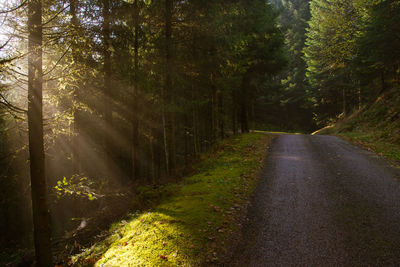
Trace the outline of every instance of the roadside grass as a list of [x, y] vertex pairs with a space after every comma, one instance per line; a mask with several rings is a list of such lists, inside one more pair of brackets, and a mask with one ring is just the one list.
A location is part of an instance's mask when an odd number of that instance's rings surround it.
[[371, 128], [371, 130], [363, 132], [345, 132], [337, 133], [337, 135], [345, 139], [360, 145], [375, 152], [380, 155], [399, 163], [400, 161], [400, 145], [386, 140], [386, 139], [380, 137], [379, 132], [374, 132]]
[[267, 148], [273, 136], [260, 133], [252, 133], [230, 138], [217, 145], [213, 151], [202, 155], [196, 174], [185, 178], [179, 183], [166, 185], [156, 190], [150, 187], [145, 187], [141, 189], [142, 196], [160, 196], [159, 204], [145, 212], [130, 213], [126, 219], [113, 224], [108, 233], [108, 237], [86, 249], [80, 254], [72, 257], [72, 263], [79, 266], [197, 266], [217, 263], [224, 254], [229, 240], [240, 230], [240, 219], [249, 204], [248, 199], [255, 187]]
[[400, 96], [398, 93], [398, 89], [394, 89], [380, 96], [375, 102], [361, 110], [355, 112], [347, 118], [340, 120], [333, 125], [324, 128], [314, 133], [315, 134], [333, 134], [372, 150], [381, 155], [393, 161], [400, 162]]

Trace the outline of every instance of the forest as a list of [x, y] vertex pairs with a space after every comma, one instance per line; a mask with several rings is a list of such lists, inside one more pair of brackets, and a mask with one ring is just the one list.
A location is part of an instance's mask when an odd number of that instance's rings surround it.
[[158, 196], [144, 193], [149, 188], [160, 193], [164, 185], [178, 183], [182, 177], [193, 173], [203, 154], [211, 151], [223, 140], [253, 131], [280, 131], [310, 133], [371, 106], [383, 94], [390, 91], [397, 96], [400, 83], [400, 2], [396, 0], [206, 0], [122, 0], [3, 0], [0, 4], [0, 227], [0, 264], [32, 262], [35, 254], [36, 266], [52, 266], [59, 255], [68, 256], [80, 252], [77, 243], [87, 246], [89, 240], [131, 210], [146, 210]]

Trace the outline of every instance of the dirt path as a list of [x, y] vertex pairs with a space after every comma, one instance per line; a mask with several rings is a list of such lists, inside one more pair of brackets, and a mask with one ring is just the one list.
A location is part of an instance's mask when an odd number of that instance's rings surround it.
[[390, 166], [387, 162], [376, 155], [352, 145], [338, 138], [330, 136], [282, 135], [275, 140], [268, 157], [261, 182], [256, 190], [243, 233], [244, 240], [237, 249], [236, 256], [228, 265], [243, 266], [400, 266], [400, 170]]

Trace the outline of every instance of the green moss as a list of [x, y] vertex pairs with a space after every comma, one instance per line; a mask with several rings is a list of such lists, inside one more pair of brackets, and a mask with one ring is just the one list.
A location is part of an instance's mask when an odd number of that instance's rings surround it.
[[202, 161], [199, 167], [199, 172], [189, 177], [184, 178], [179, 184], [171, 184], [163, 187], [162, 191], [167, 194], [156, 194], [148, 188], [142, 188], [139, 192], [143, 195], [156, 197], [161, 195], [157, 205], [149, 211], [144, 213], [132, 214], [131, 219], [114, 224], [110, 229], [110, 234], [107, 238], [72, 258], [76, 265], [99, 266], [151, 266], [198, 266], [210, 262], [218, 261], [219, 252], [223, 252], [227, 238], [238, 230], [237, 220], [256, 184], [258, 171], [262, 164], [266, 149], [273, 136], [260, 133], [252, 133], [231, 138], [219, 144], [212, 152], [202, 155]]

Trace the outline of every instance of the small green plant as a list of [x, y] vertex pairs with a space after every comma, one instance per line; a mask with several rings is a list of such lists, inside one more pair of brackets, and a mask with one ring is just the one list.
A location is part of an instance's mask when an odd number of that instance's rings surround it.
[[63, 177], [63, 179], [58, 181], [56, 186], [54, 186], [54, 190], [58, 198], [71, 196], [80, 197], [86, 198], [92, 201], [99, 198], [103, 196], [103, 195], [95, 191], [99, 187], [95, 182], [91, 181], [88, 177], [78, 175], [74, 175], [69, 178]]

